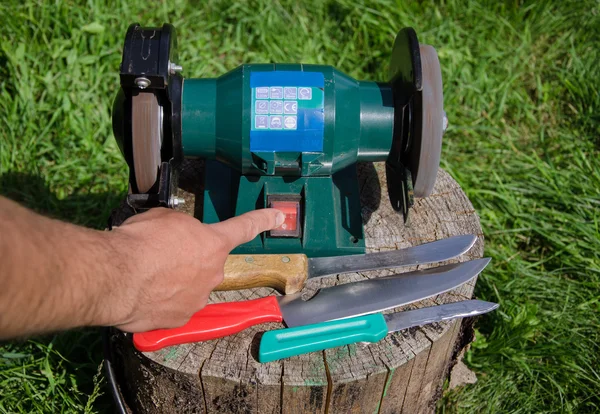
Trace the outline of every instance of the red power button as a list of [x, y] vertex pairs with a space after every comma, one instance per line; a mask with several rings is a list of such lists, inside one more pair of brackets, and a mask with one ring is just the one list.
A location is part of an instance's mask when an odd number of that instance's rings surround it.
[[270, 237], [300, 237], [300, 201], [286, 201], [274, 200], [270, 202], [270, 207], [277, 209], [284, 213], [285, 217], [283, 224], [279, 227], [270, 231]]

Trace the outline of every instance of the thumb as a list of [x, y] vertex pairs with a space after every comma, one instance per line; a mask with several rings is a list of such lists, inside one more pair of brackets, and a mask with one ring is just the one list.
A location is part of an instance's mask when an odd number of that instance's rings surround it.
[[270, 208], [252, 211], [229, 219], [222, 222], [209, 225], [226, 239], [231, 249], [232, 250], [239, 245], [250, 241], [262, 232], [279, 227], [284, 222], [285, 218], [283, 213], [275, 209]]

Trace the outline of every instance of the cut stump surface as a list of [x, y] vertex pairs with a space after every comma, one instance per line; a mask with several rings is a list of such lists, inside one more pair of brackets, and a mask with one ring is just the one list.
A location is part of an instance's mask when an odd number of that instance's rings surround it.
[[[271, 323], [253, 327], [233, 336], [211, 341], [171, 347], [153, 353], [139, 353], [133, 349], [130, 338], [121, 335], [115, 340], [122, 365], [121, 384], [129, 404], [137, 412], [148, 413], [401, 413], [433, 412], [444, 381], [458, 351], [461, 334], [461, 321], [453, 321], [434, 324], [391, 334], [377, 344], [356, 344], [263, 364], [258, 363], [255, 358], [259, 334], [267, 330], [282, 328], [283, 324]], [[359, 164], [359, 174], [367, 250], [373, 252], [403, 248], [462, 234], [474, 234], [480, 236], [475, 245], [467, 254], [446, 263], [472, 260], [483, 256], [483, 242], [479, 219], [470, 202], [456, 182], [443, 170], [439, 171], [433, 194], [428, 198], [416, 200], [407, 224], [392, 208], [388, 200], [384, 164]], [[180, 181], [186, 203], [185, 211], [199, 217], [202, 192], [199, 177], [203, 163], [197, 161], [185, 163]], [[418, 267], [406, 267], [399, 270], [370, 271], [309, 280], [303, 292], [308, 298], [323, 287], [414, 270]], [[475, 279], [453, 291], [394, 311], [403, 310], [468, 299], [472, 297]], [[272, 289], [259, 288], [237, 291], [211, 293], [211, 302], [234, 301], [253, 299], [276, 293]], [[419, 267], [426, 268], [440, 264]]]

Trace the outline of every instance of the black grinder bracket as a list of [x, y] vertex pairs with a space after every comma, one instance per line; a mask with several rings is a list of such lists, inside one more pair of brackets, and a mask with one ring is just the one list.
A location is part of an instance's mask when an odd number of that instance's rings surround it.
[[409, 150], [413, 144], [414, 137], [421, 134], [421, 113], [422, 71], [419, 44], [414, 28], [404, 28], [398, 35], [395, 41], [389, 73], [394, 99], [395, 114], [392, 146], [386, 164], [386, 176], [389, 198], [393, 208], [398, 212], [403, 214], [405, 222], [407, 220], [410, 207], [414, 204], [413, 183], [409, 166]]
[[[176, 37], [173, 25], [165, 24], [160, 28], [142, 27], [138, 24], [131, 24], [128, 29], [125, 39], [120, 72], [120, 89], [113, 106], [113, 129], [119, 146], [129, 166], [130, 193], [127, 198], [128, 204], [135, 209], [146, 209], [154, 207], [173, 207], [179, 200], [173, 195], [177, 189], [177, 171], [183, 159], [181, 140], [181, 103], [183, 79], [180, 73], [181, 67], [176, 64], [177, 58]], [[142, 93], [154, 93], [162, 110], [160, 154], [161, 163], [158, 169], [156, 182], [148, 191], [142, 192], [137, 188], [133, 158], [132, 111], [132, 97]]]

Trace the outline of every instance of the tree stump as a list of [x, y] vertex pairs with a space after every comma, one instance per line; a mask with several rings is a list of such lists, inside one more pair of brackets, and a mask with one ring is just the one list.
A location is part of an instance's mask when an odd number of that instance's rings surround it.
[[[267, 330], [282, 328], [283, 324], [271, 323], [253, 327], [233, 336], [211, 341], [171, 347], [153, 353], [139, 353], [132, 347], [130, 335], [118, 335], [114, 344], [122, 368], [119, 383], [127, 402], [134, 412], [147, 413], [408, 413], [433, 412], [444, 382], [456, 356], [463, 347], [461, 324], [459, 320], [428, 325], [391, 334], [377, 344], [356, 344], [263, 364], [258, 363], [255, 358], [259, 334]], [[417, 199], [407, 223], [392, 208], [388, 200], [384, 165], [368, 163], [358, 165], [367, 247], [368, 252], [399, 249], [461, 234], [474, 234], [479, 236], [475, 246], [466, 254], [450, 262], [465, 261], [483, 257], [483, 242], [479, 219], [470, 202], [458, 185], [446, 172], [440, 169], [433, 194], [425, 199]], [[202, 169], [202, 161], [186, 162], [180, 180], [186, 202], [186, 211], [199, 217], [201, 205], [202, 190], [199, 175]], [[303, 293], [309, 298], [321, 287], [389, 275], [390, 270], [346, 274], [308, 281]], [[453, 291], [400, 309], [404, 310], [472, 298], [474, 280]], [[271, 289], [261, 288], [211, 294], [211, 302], [247, 300], [277, 293]], [[417, 270], [414, 266], [400, 271]]]

